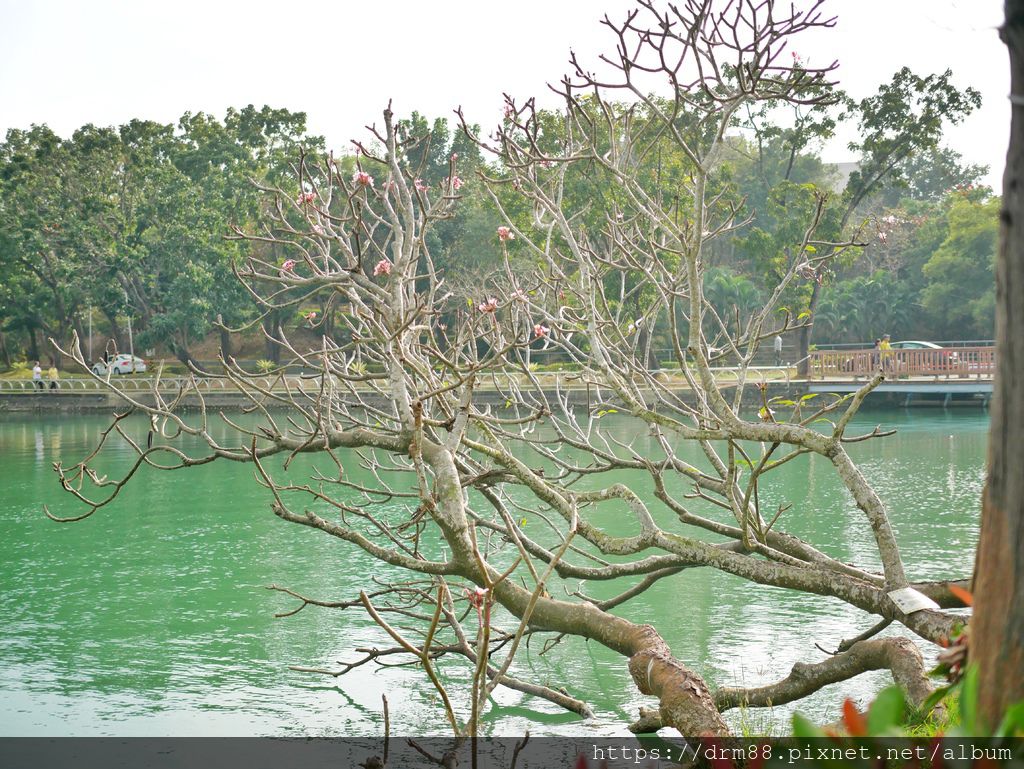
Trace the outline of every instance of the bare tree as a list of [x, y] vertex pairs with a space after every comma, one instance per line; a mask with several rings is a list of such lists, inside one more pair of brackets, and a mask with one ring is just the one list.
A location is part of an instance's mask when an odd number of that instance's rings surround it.
[[[281, 264], [253, 256], [238, 274], [270, 314], [318, 303], [343, 307], [344, 331], [309, 351], [279, 340], [306, 373], [255, 377], [226, 360], [225, 378], [246, 396], [261, 425], [251, 429], [208, 410], [195, 382], [172, 397], [156, 387], [151, 401], [121, 393], [132, 410], [150, 415], [157, 440], [136, 441], [118, 416], [102, 440], [118, 433], [136, 451], [136, 464], [118, 481], [100, 477], [91, 468], [95, 453], [72, 468], [56, 467], [64, 487], [88, 507], [82, 519], [111, 502], [142, 465], [173, 470], [220, 459], [253, 463], [279, 517], [324, 532], [410, 574], [357, 600], [396, 642], [391, 649], [366, 650], [358, 664], [392, 654], [411, 655], [438, 689], [453, 732], [473, 735], [490, 690], [501, 684], [542, 696], [584, 715], [589, 709], [580, 699], [516, 678], [513, 660], [525, 637], [542, 634], [582, 636], [623, 654], [637, 688], [659, 703], [637, 728], [673, 727], [685, 735], [729, 734], [720, 712], [739, 705], [783, 704], [870, 669], [888, 668], [916, 703], [929, 691], [918, 648], [905, 638], [870, 638], [895, 621], [931, 642], [948, 636], [957, 618], [937, 608], [903, 611], [889, 594], [914, 589], [946, 607], [957, 603], [945, 583], [910, 586], [884, 504], [850, 458], [845, 445], [883, 434], [846, 435], [851, 419], [880, 374], [848, 400], [772, 402], [748, 369], [761, 341], [778, 330], [772, 319], [781, 293], [796, 280], [816, 280], [828, 254], [851, 245], [814, 239], [823, 200], [809, 198], [805, 235], [790, 251], [784, 278], [761, 309], [738, 324], [719, 317], [702, 293], [703, 249], [743, 225], [742, 211], [723, 194], [717, 163], [736, 110], [752, 101], [812, 99], [829, 71], [785, 66], [786, 45], [795, 34], [832, 24], [815, 3], [802, 12], [764, 0], [724, 3], [691, 1], [663, 12], [645, 0], [621, 23], [604, 20], [617, 39], [606, 80], [580, 66], [557, 89], [565, 101], [562, 129], [545, 132], [533, 104], [508, 101], [507, 119], [491, 140], [480, 140], [497, 162], [482, 178], [504, 218], [495, 231], [503, 245], [525, 249], [541, 267], [533, 275], [509, 258], [473, 303], [450, 293], [426, 246], [429, 229], [457, 205], [462, 185], [455, 156], [442, 189], [426, 189], [405, 159], [414, 137], [399, 136], [389, 109], [373, 144], [360, 145], [355, 175], [342, 174], [334, 160], [300, 159], [295, 190], [269, 189], [268, 228], [235, 235], [263, 246], [252, 253], [289, 253]], [[875, 624], [818, 665], [799, 665], [786, 679], [763, 689], [712, 689], [670, 650], [654, 626], [616, 617], [615, 608], [688, 568], [715, 568], [757, 583], [837, 598], [875, 617]], [[874, 541], [883, 573], [841, 562], [784, 530], [790, 509], [762, 510], [759, 490], [773, 471], [806, 453], [827, 458], [864, 516], [864, 536]], [[464, 657], [474, 668], [467, 718], [434, 669], [438, 656]], [[644, 158], [665, 146], [684, 158], [684, 183], [669, 191], [644, 172]], [[585, 584], [632, 577], [634, 585], [606, 601], [593, 600], [581, 588], [558, 598], [548, 590], [555, 576]], [[601, 418], [614, 409], [654, 436], [653, 452], [616, 439]], [[554, 349], [579, 366], [574, 377], [544, 378], [531, 364], [539, 347]], [[565, 195], [566, 179], [589, 172], [609, 195], [576, 209]], [[284, 481], [281, 469], [308, 452], [328, 463], [304, 483]], [[678, 376], [650, 369], [655, 328], [670, 340]], [[610, 534], [595, 513], [608, 506], [626, 511], [632, 534]], [[349, 450], [375, 480], [370, 485], [351, 478], [340, 450]], [[652, 499], [607, 476], [614, 471], [653, 484]], [[216, 417], [235, 429], [232, 444], [215, 441], [207, 427]], [[533, 210], [532, 223], [517, 222], [507, 209], [510, 194]], [[707, 462], [695, 467], [677, 449], [681, 440], [699, 447]], [[724, 386], [715, 364], [728, 356], [740, 381]], [[190, 456], [175, 443], [180, 435], [199, 439], [206, 451]], [[292, 594], [305, 605], [357, 605]], [[198, 415], [180, 413], [185, 397], [199, 399]], [[742, 407], [748, 391], [759, 399], [752, 419]], [[825, 433], [811, 425], [832, 418]], [[801, 324], [786, 315], [784, 329]]]

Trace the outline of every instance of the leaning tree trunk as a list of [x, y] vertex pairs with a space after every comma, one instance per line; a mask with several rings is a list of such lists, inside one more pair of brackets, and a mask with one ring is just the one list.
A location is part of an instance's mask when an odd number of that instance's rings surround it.
[[975, 609], [971, 625], [970, 656], [980, 666], [979, 713], [991, 728], [996, 726], [1010, 704], [1024, 699], [1024, 569], [1024, 475], [1021, 471], [1019, 442], [1024, 434], [1024, 196], [1024, 103], [1018, 100], [1024, 99], [1024, 0], [1005, 0], [1006, 22], [1000, 33], [1009, 50], [1013, 100], [1009, 150], [1004, 174], [996, 291], [996, 371], [991, 419], [988, 476], [983, 496], [981, 530], [974, 579]]

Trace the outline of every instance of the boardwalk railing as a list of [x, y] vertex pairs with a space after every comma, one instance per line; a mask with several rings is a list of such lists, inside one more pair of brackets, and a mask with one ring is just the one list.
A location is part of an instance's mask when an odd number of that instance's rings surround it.
[[889, 378], [895, 379], [903, 377], [965, 378], [988, 379], [993, 376], [995, 369], [995, 347], [961, 347], [957, 348], [894, 350], [882, 351], [872, 349], [813, 351], [810, 356], [809, 374], [811, 379], [851, 379], [869, 376], [880, 370]]
[[[159, 383], [161, 392], [171, 392], [186, 387], [194, 387], [200, 391], [213, 393], [234, 390], [233, 384], [225, 378], [209, 377], [199, 377], [192, 379], [181, 377], [162, 377]], [[58, 380], [58, 389], [65, 392], [109, 392], [109, 388], [102, 382], [89, 378], [66, 378]], [[147, 391], [151, 390], [155, 381], [154, 377], [132, 376], [111, 377], [110, 384], [127, 393]], [[29, 379], [6, 380], [0, 379], [0, 392], [29, 392], [39, 389], [38, 384]], [[269, 389], [274, 388], [283, 389], [284, 384], [282, 378], [276, 376], [258, 377], [253, 380], [256, 385]], [[287, 387], [298, 389], [316, 387], [310, 380], [297, 376], [287, 376]], [[42, 379], [43, 390], [50, 390], [50, 380]]]

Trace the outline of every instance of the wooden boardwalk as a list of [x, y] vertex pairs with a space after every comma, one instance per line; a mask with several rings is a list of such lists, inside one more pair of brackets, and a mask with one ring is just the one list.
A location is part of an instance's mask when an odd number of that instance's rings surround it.
[[925, 401], [945, 406], [966, 401], [987, 405], [992, 393], [995, 368], [995, 348], [990, 346], [934, 349], [892, 350], [886, 351], [868, 350], [816, 351], [811, 354], [807, 386], [808, 392], [827, 393], [853, 393], [880, 370], [886, 378], [874, 391], [903, 401], [903, 405]]

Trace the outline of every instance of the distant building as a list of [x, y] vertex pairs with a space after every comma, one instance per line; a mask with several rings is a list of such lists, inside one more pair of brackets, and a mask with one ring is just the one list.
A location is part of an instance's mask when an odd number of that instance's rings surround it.
[[860, 163], [857, 161], [833, 163], [825, 163], [825, 166], [835, 170], [830, 180], [832, 191], [836, 193], [842, 193], [845, 189], [851, 175], [860, 168]]

